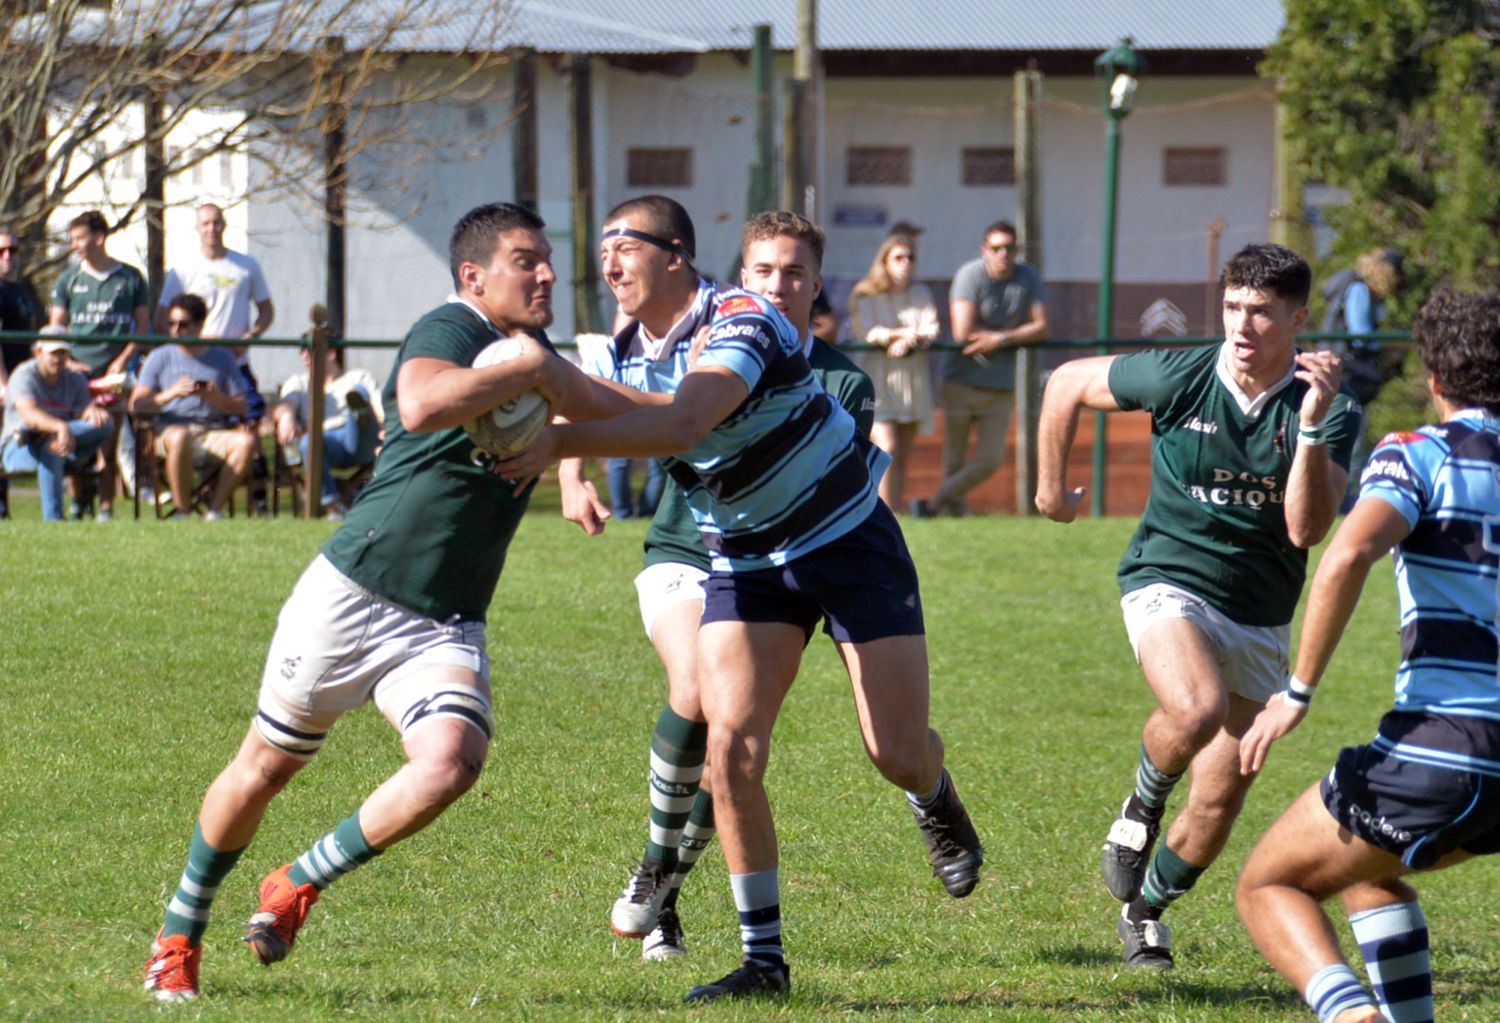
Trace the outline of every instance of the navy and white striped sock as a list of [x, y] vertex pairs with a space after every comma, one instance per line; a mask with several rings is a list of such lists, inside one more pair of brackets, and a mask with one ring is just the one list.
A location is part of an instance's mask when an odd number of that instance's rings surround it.
[[746, 874], [730, 874], [734, 900], [739, 917], [743, 951], [745, 955], [763, 964], [779, 968], [785, 968], [785, 956], [782, 941], [779, 899], [779, 870], [773, 869]]
[[339, 823], [333, 831], [324, 836], [294, 862], [288, 873], [289, 878], [297, 887], [310, 882], [321, 892], [339, 878], [377, 856], [381, 852], [369, 844], [359, 824], [358, 810], [349, 817]]
[[1419, 902], [1411, 901], [1351, 915], [1349, 919], [1353, 935], [1359, 944], [1369, 978], [1382, 1011], [1391, 1023], [1432, 1023], [1434, 1016], [1428, 930]]
[[1347, 964], [1339, 963], [1325, 967], [1310, 978], [1303, 998], [1317, 1015], [1320, 1023], [1332, 1023], [1339, 1014], [1347, 1010], [1364, 1006], [1374, 1006], [1374, 1001], [1360, 983], [1358, 977]]

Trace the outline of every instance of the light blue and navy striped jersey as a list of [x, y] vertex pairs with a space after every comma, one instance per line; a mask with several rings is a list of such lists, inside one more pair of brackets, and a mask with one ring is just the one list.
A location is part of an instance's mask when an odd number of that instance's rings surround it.
[[687, 371], [687, 355], [700, 328], [710, 329], [697, 366], [726, 368], [743, 380], [749, 392], [745, 401], [693, 448], [665, 461], [669, 472], [682, 487], [717, 572], [749, 571], [782, 565], [834, 541], [864, 521], [875, 509], [877, 482], [890, 457], [859, 435], [851, 416], [826, 393], [811, 370], [796, 329], [766, 300], [748, 292], [701, 280], [694, 305], [653, 354], [637, 325], [631, 325], [616, 338], [608, 353], [613, 364], [604, 375], [641, 390], [673, 393]]
[[1399, 597], [1402, 657], [1395, 684], [1397, 709], [1500, 720], [1500, 620], [1500, 432], [1500, 419], [1469, 408], [1440, 424], [1388, 436], [1379, 443], [1361, 477], [1361, 497], [1385, 500], [1404, 517], [1412, 529], [1394, 554]]

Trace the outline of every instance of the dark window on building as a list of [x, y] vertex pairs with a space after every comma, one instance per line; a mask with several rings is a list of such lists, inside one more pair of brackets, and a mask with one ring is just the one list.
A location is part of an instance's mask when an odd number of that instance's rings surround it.
[[693, 183], [691, 147], [633, 148], [627, 150], [627, 183], [629, 187], [690, 188]]
[[847, 151], [847, 184], [854, 186], [906, 186], [912, 183], [912, 151], [910, 147], [888, 146], [850, 146]]
[[1015, 162], [1015, 152], [1013, 147], [965, 147], [962, 151], [962, 185], [967, 186], [1012, 186], [1016, 183]]
[[1168, 147], [1163, 150], [1163, 183], [1167, 186], [1223, 186], [1227, 184], [1227, 150], [1223, 147]]

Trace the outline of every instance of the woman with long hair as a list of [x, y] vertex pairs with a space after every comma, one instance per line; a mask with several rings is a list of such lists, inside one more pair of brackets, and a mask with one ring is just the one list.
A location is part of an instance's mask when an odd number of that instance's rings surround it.
[[931, 432], [933, 425], [932, 387], [926, 351], [940, 333], [936, 305], [928, 286], [915, 280], [916, 248], [911, 236], [894, 232], [882, 242], [866, 275], [854, 287], [849, 304], [854, 340], [878, 346], [884, 350], [864, 352], [863, 364], [874, 385], [876, 402], [871, 441], [891, 455], [892, 463], [879, 484], [880, 496], [894, 512], [904, 508], [903, 495], [908, 457], [917, 431]]

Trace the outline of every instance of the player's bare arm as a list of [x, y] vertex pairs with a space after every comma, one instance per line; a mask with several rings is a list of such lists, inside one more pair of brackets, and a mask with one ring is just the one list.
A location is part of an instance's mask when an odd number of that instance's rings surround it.
[[1088, 491], [1083, 487], [1067, 490], [1066, 481], [1068, 458], [1075, 437], [1080, 414], [1085, 408], [1108, 412], [1120, 409], [1108, 385], [1109, 369], [1116, 356], [1100, 356], [1070, 361], [1054, 371], [1047, 384], [1041, 411], [1038, 435], [1038, 486], [1035, 503], [1041, 513], [1058, 522], [1071, 522], [1076, 516], [1078, 506]]
[[[1344, 522], [1321, 559], [1310, 589], [1299, 640], [1294, 675], [1307, 686], [1317, 686], [1321, 679], [1356, 606], [1371, 567], [1384, 556], [1411, 531], [1405, 519], [1387, 502], [1377, 498], [1360, 501]], [[1278, 692], [1257, 716], [1240, 743], [1241, 774], [1253, 774], [1261, 769], [1272, 744], [1290, 732], [1305, 718], [1309, 704], [1286, 701]]]
[[[1285, 514], [1289, 538], [1296, 546], [1307, 549], [1322, 541], [1334, 521], [1349, 474], [1330, 459], [1327, 444], [1298, 443], [1291, 468], [1286, 495]], [[1338, 393], [1341, 376], [1341, 362], [1332, 352], [1298, 352], [1295, 357], [1294, 377], [1310, 384], [1299, 411], [1300, 426], [1304, 431], [1322, 428]]]
[[602, 457], [659, 457], [681, 453], [693, 447], [743, 403], [749, 392], [744, 380], [727, 368], [714, 366], [687, 373], [670, 402], [643, 407], [607, 421], [586, 423], [562, 423], [545, 428], [531, 447], [499, 461], [499, 470], [508, 478], [522, 478], [539, 472], [552, 462], [565, 458]]
[[556, 367], [551, 363], [562, 363], [535, 340], [523, 337], [524, 350], [515, 358], [479, 369], [461, 366], [447, 360], [419, 357], [405, 361], [399, 371], [397, 391], [399, 413], [404, 427], [412, 432], [433, 431], [459, 426], [481, 414], [527, 391], [539, 390], [556, 406], [554, 387]]

